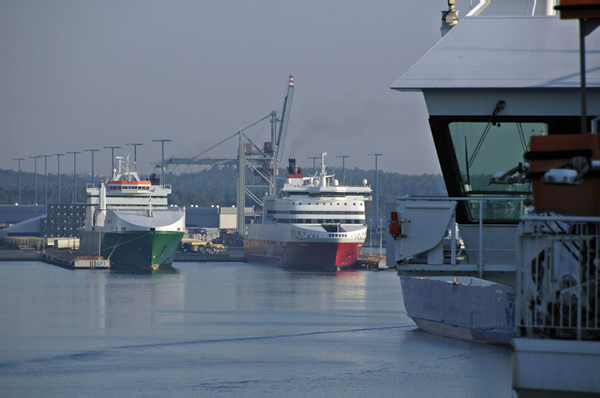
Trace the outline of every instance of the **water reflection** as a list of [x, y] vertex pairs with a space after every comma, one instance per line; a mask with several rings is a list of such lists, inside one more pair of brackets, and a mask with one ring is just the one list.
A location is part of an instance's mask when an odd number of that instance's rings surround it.
[[[368, 273], [354, 270], [329, 272], [305, 270], [297, 268], [283, 268], [268, 264], [254, 264], [249, 267], [255, 267], [261, 269], [258, 273], [239, 272], [236, 276], [236, 293], [238, 309], [244, 309], [256, 304], [256, 299], [260, 297], [263, 301], [262, 305], [266, 306], [273, 310], [324, 310], [341, 305], [358, 310], [364, 309], [366, 294], [366, 279]], [[252, 276], [261, 279], [248, 283], [247, 279]]]
[[0, 350], [0, 383], [6, 396], [77, 395], [104, 395], [116, 391], [131, 395], [264, 395], [265, 391], [282, 396], [293, 391], [308, 395], [345, 395], [406, 396], [480, 396], [501, 395], [510, 388], [510, 351], [413, 332], [416, 328], [403, 309], [398, 278], [393, 272], [348, 272], [334, 273], [288, 272], [279, 268], [240, 263], [177, 263], [178, 272], [154, 275], [105, 271], [72, 271], [41, 263], [4, 263], [0, 283]]
[[145, 269], [123, 268], [110, 268], [110, 275], [115, 277], [126, 276], [145, 276], [160, 277], [176, 275], [180, 275], [180, 272], [177, 268], [171, 267], [167, 268], [161, 268], [156, 270], [152, 269]]
[[174, 268], [154, 270], [120, 270], [113, 269], [96, 273], [93, 278], [94, 282], [89, 284], [89, 292], [82, 298], [89, 300], [89, 326], [98, 332], [103, 334], [107, 328], [149, 328], [153, 323], [173, 322], [181, 320], [183, 311], [185, 307], [185, 277], [180, 271]]

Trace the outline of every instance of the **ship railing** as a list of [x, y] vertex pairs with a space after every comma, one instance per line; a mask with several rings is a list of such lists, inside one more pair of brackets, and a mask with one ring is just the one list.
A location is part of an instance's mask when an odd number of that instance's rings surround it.
[[[395, 265], [400, 275], [415, 276], [469, 276], [503, 283], [515, 286], [515, 279], [517, 248], [517, 231], [519, 216], [527, 212], [522, 204], [524, 197], [505, 196], [485, 197], [397, 197], [396, 209], [401, 232], [394, 238], [389, 232], [388, 242], [393, 242], [394, 250], [388, 250], [388, 265]], [[476, 223], [459, 225], [456, 221], [456, 209], [459, 202], [466, 202]], [[499, 216], [497, 209], [510, 208], [512, 213]], [[515, 205], [505, 206], [511, 203]]]
[[599, 302], [600, 296], [598, 268], [600, 264], [600, 217], [569, 217], [557, 216], [533, 216], [523, 217], [519, 227], [517, 284], [520, 288], [521, 294], [517, 295], [517, 323], [516, 336], [573, 340], [600, 340], [600, 311]]

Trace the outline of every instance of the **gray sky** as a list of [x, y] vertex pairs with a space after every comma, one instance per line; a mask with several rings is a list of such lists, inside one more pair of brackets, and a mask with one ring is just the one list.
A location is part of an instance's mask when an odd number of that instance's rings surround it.
[[[95, 173], [109, 174], [111, 153], [103, 146], [120, 146], [116, 155], [134, 154], [128, 143], [145, 143], [138, 150], [138, 165], [142, 174], [152, 171], [150, 162], [161, 160], [160, 144], [151, 141], [164, 138], [174, 140], [166, 145], [166, 156], [192, 157], [274, 111], [281, 111], [289, 74], [295, 77], [295, 90], [283, 160], [294, 156], [302, 167], [313, 167], [308, 158], [326, 150], [328, 166], [341, 166], [341, 155], [347, 155], [346, 168], [375, 169], [374, 157], [367, 154], [380, 152], [379, 169], [409, 174], [440, 173], [428, 126], [422, 94], [393, 92], [388, 87], [440, 38], [440, 11], [446, 8], [446, 0], [328, 1], [127, 1], [0, 0], [0, 169], [17, 169], [17, 162], [12, 158], [81, 151], [77, 158], [77, 172], [91, 172], [91, 155], [83, 149], [103, 149], [95, 154]], [[234, 140], [205, 156], [235, 158], [238, 143]], [[269, 141], [269, 123], [262, 123], [246, 132], [258, 142]], [[61, 173], [73, 172], [73, 155], [61, 156]], [[22, 170], [34, 171], [33, 158], [22, 162]], [[56, 156], [48, 159], [48, 171], [56, 174]], [[463, 9], [458, 5], [461, 18], [468, 12], [469, 1]], [[38, 160], [38, 171], [43, 172], [43, 159]]]

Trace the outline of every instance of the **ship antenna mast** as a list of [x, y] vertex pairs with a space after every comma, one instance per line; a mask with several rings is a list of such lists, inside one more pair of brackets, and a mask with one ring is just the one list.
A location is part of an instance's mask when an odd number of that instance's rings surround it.
[[327, 185], [326, 167], [325, 166], [324, 159], [327, 154], [327, 152], [322, 152], [321, 157], [321, 187], [326, 187]]

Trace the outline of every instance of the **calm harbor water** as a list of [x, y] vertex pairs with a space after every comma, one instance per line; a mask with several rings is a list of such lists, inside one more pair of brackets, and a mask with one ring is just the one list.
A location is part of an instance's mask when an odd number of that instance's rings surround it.
[[423, 334], [406, 315], [402, 301], [399, 279], [394, 272], [348, 272], [324, 273], [293, 271], [265, 265], [240, 263], [175, 263], [175, 271], [140, 274], [100, 270], [68, 270], [38, 262], [0, 262], [0, 396], [169, 394], [174, 395], [299, 395], [509, 397], [511, 384], [510, 349], [460, 341]]

